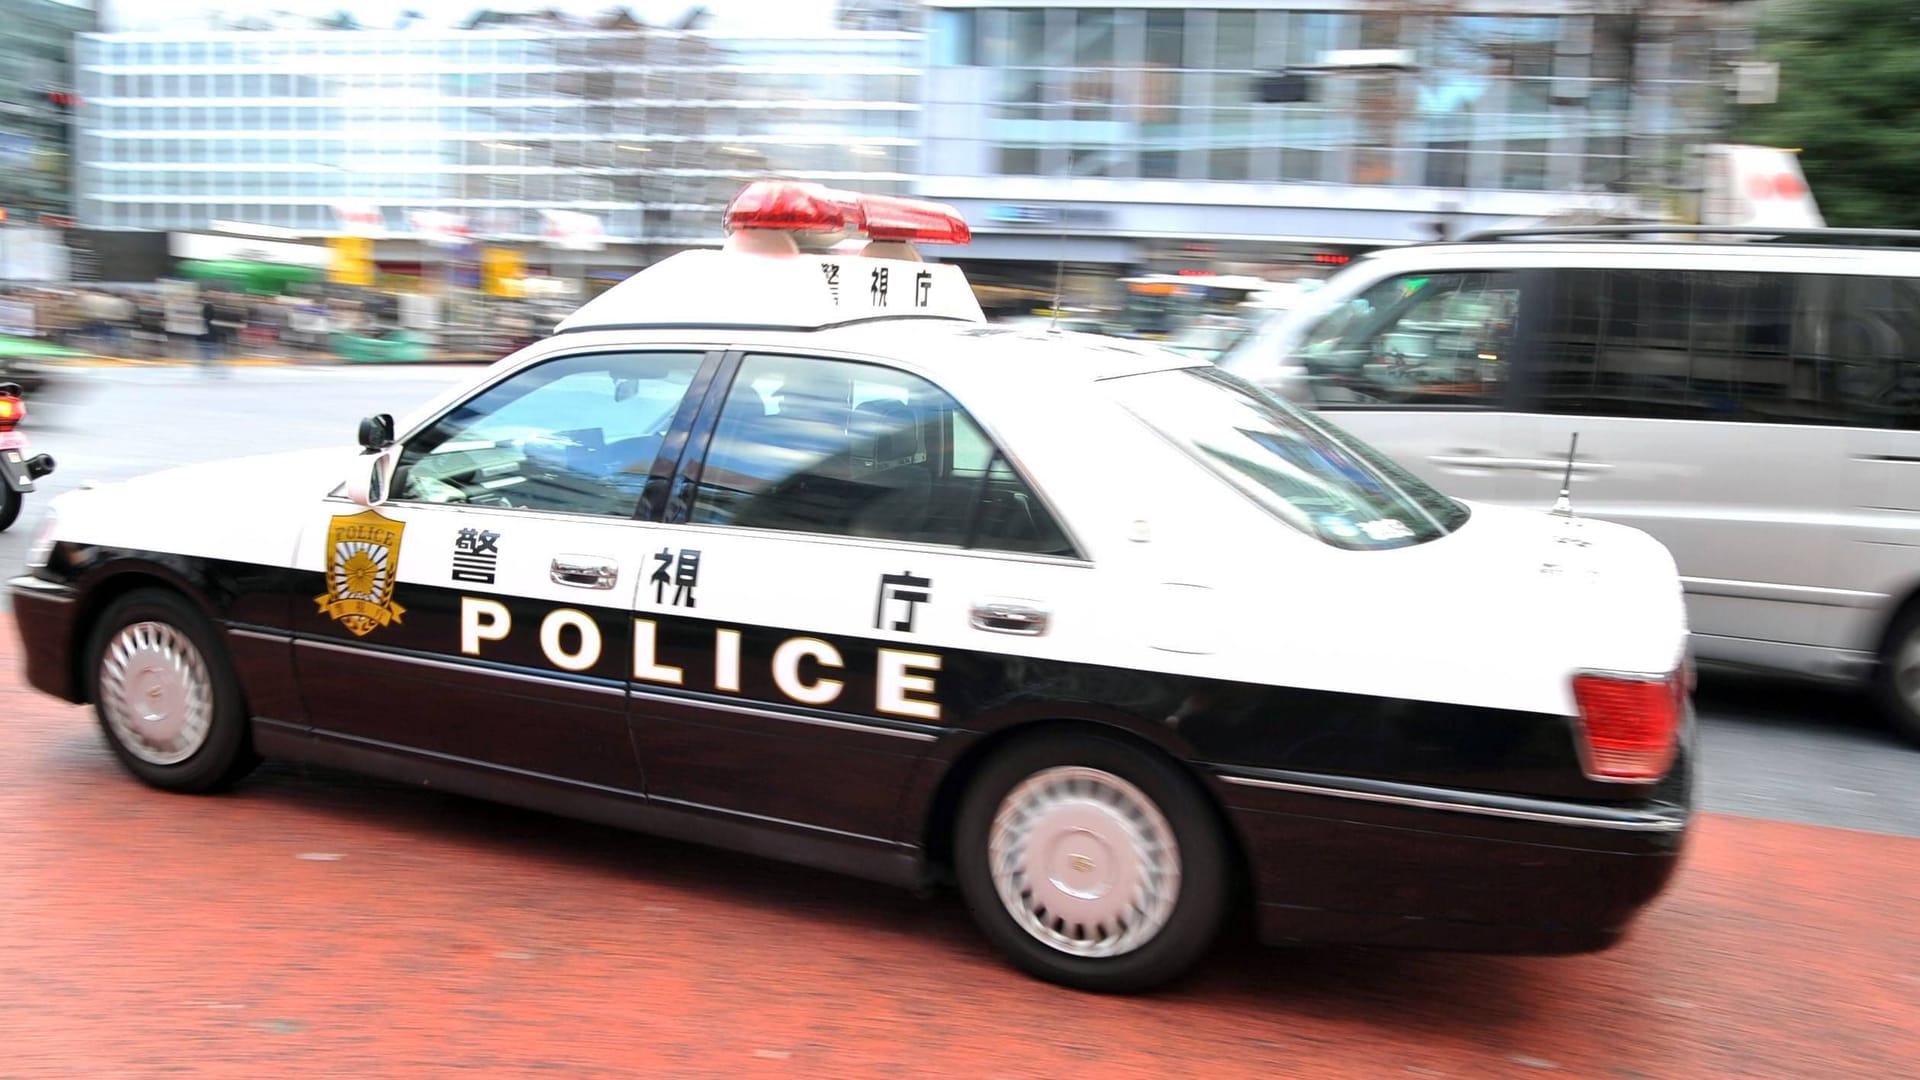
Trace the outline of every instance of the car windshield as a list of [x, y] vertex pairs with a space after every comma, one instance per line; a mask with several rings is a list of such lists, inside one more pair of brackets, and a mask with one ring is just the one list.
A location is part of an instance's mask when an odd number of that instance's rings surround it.
[[1216, 367], [1168, 370], [1113, 379], [1107, 385], [1123, 407], [1290, 525], [1333, 546], [1353, 550], [1375, 550], [1415, 545], [1457, 530], [1470, 512], [1361, 441]]

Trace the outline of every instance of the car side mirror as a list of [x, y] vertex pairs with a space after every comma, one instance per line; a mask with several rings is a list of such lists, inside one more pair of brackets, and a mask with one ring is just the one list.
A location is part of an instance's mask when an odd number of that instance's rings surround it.
[[375, 451], [383, 450], [392, 445], [394, 441], [394, 422], [391, 415], [383, 413], [362, 418], [359, 428], [359, 445], [366, 450]]
[[345, 485], [348, 498], [357, 505], [364, 508], [378, 505], [387, 500], [400, 448], [390, 446], [382, 450], [357, 457], [353, 460]]

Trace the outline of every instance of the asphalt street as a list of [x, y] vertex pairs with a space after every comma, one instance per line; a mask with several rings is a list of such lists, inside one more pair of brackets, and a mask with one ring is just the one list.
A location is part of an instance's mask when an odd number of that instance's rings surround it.
[[[358, 421], [365, 414], [386, 411], [401, 417], [448, 386], [478, 374], [480, 367], [233, 367], [214, 372], [185, 368], [75, 368], [59, 388], [29, 401], [28, 434], [35, 450], [55, 455], [59, 469], [30, 497], [20, 522], [0, 537], [0, 568], [19, 568], [49, 497], [91, 481], [114, 481], [154, 470], [233, 456], [336, 445], [350, 454]], [[1702, 729], [1701, 804], [1707, 810], [1738, 815], [1920, 837], [1920, 753], [1884, 730], [1864, 696], [1830, 688], [1706, 673], [1698, 700]], [[245, 499], [247, 492], [207, 491], [189, 494], [179, 511], [191, 515], [194, 500]]]

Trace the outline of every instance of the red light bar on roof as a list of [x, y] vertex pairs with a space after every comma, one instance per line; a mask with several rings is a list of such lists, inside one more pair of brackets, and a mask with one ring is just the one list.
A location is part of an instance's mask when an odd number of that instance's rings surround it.
[[944, 204], [900, 197], [863, 194], [794, 181], [760, 181], [747, 185], [728, 206], [724, 219], [727, 232], [750, 229], [832, 234], [863, 235], [876, 242], [914, 242], [962, 245], [970, 242], [970, 228], [957, 212]]

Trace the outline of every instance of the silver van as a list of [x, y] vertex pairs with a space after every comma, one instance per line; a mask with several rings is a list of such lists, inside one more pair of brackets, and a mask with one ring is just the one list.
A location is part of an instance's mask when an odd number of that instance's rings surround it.
[[1544, 509], [1552, 505], [1570, 468], [1573, 512], [1641, 527], [1668, 545], [1684, 577], [1695, 654], [1701, 661], [1875, 683], [1898, 729], [1920, 741], [1920, 246], [1920, 233], [1717, 229], [1697, 242], [1674, 238], [1658, 238], [1642, 226], [1491, 232], [1460, 242], [1418, 245], [1365, 256], [1220, 358], [1225, 368], [1320, 410], [1443, 490], [1462, 499]]

